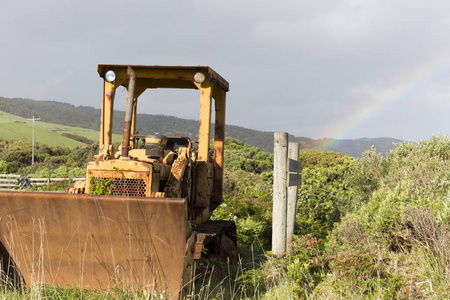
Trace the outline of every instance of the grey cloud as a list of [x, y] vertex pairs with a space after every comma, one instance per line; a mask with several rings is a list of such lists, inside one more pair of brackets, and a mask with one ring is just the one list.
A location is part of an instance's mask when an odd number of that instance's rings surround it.
[[[0, 74], [0, 96], [62, 101], [80, 105], [100, 106], [101, 82], [96, 72], [96, 64], [101, 63], [180, 65], [210, 65], [230, 82], [231, 91], [228, 95], [227, 119], [231, 124], [269, 131], [288, 131], [294, 134], [319, 138], [353, 118], [373, 101], [419, 67], [450, 51], [450, 42], [447, 37], [450, 26], [450, 3], [443, 1], [377, 1], [373, 0], [351, 1], [213, 1], [66, 1], [44, 0], [25, 4], [20, 1], [3, 3], [0, 14], [1, 54], [0, 62], [5, 71]], [[345, 131], [345, 135], [332, 137], [350, 138], [387, 136], [416, 140], [429, 138], [432, 133], [448, 133], [449, 127], [444, 120], [449, 108], [449, 57], [442, 60], [442, 71], [431, 74], [428, 80], [384, 110], [371, 114], [357, 129]], [[189, 118], [198, 118], [195, 95], [159, 92], [144, 94], [143, 109], [149, 113], [164, 113]], [[158, 100], [167, 97], [175, 103], [165, 108], [158, 108]], [[187, 97], [193, 104], [183, 108], [182, 97]]]

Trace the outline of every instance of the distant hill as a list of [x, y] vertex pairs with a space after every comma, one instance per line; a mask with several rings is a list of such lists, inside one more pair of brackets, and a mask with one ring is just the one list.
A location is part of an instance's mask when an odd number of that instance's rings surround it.
[[[98, 132], [100, 125], [101, 110], [90, 107], [82, 106], [77, 107], [71, 104], [52, 101], [39, 101], [17, 98], [0, 98], [0, 111], [15, 115], [24, 118], [39, 117], [41, 122], [50, 123], [94, 130]], [[315, 140], [310, 138], [290, 136], [290, 141], [299, 142], [301, 149], [310, 149], [339, 152], [354, 157], [360, 157], [361, 153], [373, 145], [380, 153], [388, 153], [393, 147], [393, 143], [398, 143], [402, 140], [387, 138], [364, 138], [352, 140], [339, 140], [327, 139]], [[183, 119], [171, 116], [160, 115], [138, 114], [137, 118], [138, 130], [142, 133], [157, 133], [175, 136], [186, 136], [197, 140], [198, 128], [198, 121]], [[273, 152], [273, 132], [260, 131], [227, 124], [226, 129], [226, 135], [240, 140], [246, 144], [258, 147], [267, 152]], [[125, 113], [121, 111], [114, 111], [113, 132], [119, 135], [123, 133], [123, 125]], [[66, 132], [65, 137], [69, 138], [76, 133]], [[89, 135], [88, 139], [92, 139], [92, 135]]]
[[[70, 148], [86, 145], [86, 144], [90, 145], [96, 142], [99, 137], [99, 129], [95, 130], [84, 128], [62, 125], [44, 122], [41, 120], [39, 121], [35, 121], [35, 136], [37, 142], [50, 146], [62, 146]], [[32, 141], [32, 133], [33, 123], [31, 120], [2, 111], [0, 111], [0, 139], [9, 140], [20, 140], [30, 142]], [[113, 135], [114, 140], [120, 140], [122, 136], [118, 135]]]

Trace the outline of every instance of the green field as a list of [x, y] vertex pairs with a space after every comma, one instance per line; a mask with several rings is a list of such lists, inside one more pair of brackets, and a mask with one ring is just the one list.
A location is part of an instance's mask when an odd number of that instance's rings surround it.
[[[50, 146], [64, 146], [72, 149], [76, 147], [85, 145], [85, 144], [70, 138], [64, 136], [61, 134], [70, 134], [85, 137], [94, 141], [97, 142], [99, 138], [99, 131], [83, 128], [60, 125], [39, 121], [35, 121], [35, 141]], [[15, 140], [32, 141], [32, 121], [1, 111], [0, 112], [0, 138], [7, 140]], [[116, 134], [112, 136], [114, 141], [121, 141], [121, 136]]]

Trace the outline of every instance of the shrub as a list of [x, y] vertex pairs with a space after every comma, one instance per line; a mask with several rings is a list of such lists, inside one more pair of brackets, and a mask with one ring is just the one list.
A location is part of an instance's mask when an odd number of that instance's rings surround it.
[[39, 166], [39, 167], [35, 169], [33, 173], [28, 174], [28, 177], [39, 178], [80, 178], [85, 177], [86, 173], [86, 169], [78, 167], [68, 167], [63, 165], [55, 169], [49, 168], [45, 166]]
[[296, 239], [289, 250], [289, 263], [286, 268], [287, 270], [287, 274], [295, 285], [293, 290], [297, 297], [306, 299], [313, 291], [317, 285], [321, 282], [328, 268], [328, 262], [323, 253], [323, 241], [317, 239], [310, 234], [308, 234]]
[[378, 154], [373, 146], [372, 148], [363, 152], [361, 159], [356, 161], [355, 162], [347, 173], [345, 180], [346, 184], [352, 187], [354, 192], [352, 201], [350, 204], [349, 211], [354, 211], [361, 207], [364, 204], [368, 202], [373, 192], [379, 188], [381, 183], [381, 179], [385, 176], [386, 162], [379, 152]]
[[212, 218], [216, 220], [235, 220], [237, 227], [238, 244], [242, 245], [250, 245], [257, 241], [269, 249], [271, 241], [271, 230], [272, 192], [271, 185], [264, 174], [257, 174], [240, 170], [232, 172], [225, 170], [224, 175], [225, 180], [224, 187], [225, 194], [224, 201], [214, 212]]
[[398, 295], [403, 287], [403, 281], [401, 277], [394, 275], [388, 273], [382, 261], [379, 260], [376, 254], [365, 250], [360, 250], [357, 252], [352, 251], [346, 252], [340, 252], [333, 260], [331, 264], [333, 269], [335, 278], [332, 284], [334, 290], [343, 296], [347, 296], [349, 292], [353, 294], [371, 296], [380, 299], [398, 299]]
[[226, 138], [225, 143], [226, 150], [224, 155], [225, 163], [225, 169], [229, 171], [235, 171], [242, 170], [248, 172], [260, 174], [264, 172], [271, 172], [273, 169], [273, 155], [262, 151], [258, 148], [253, 146], [245, 145], [241, 142], [235, 139], [231, 138]]
[[[356, 192], [350, 202], [362, 205], [334, 229], [327, 242], [327, 252], [335, 257], [331, 266], [331, 273], [336, 278], [327, 280], [328, 284], [332, 284], [336, 291], [353, 290], [365, 291], [369, 294], [378, 295], [383, 298], [420, 297], [424, 295], [432, 295], [438, 298], [445, 294], [450, 284], [449, 275], [449, 243], [450, 230], [448, 224], [450, 217], [450, 139], [446, 136], [434, 136], [428, 141], [421, 141], [417, 144], [407, 142], [399, 144], [383, 159], [372, 149], [359, 161], [354, 164], [345, 182]], [[428, 282], [433, 286], [434, 292], [427, 286], [419, 283]], [[395, 262], [395, 267], [389, 267], [388, 262]], [[351, 297], [351, 293], [343, 297]]]
[[113, 191], [112, 192], [113, 186], [113, 182], [111, 179], [98, 177], [91, 177], [90, 180], [90, 194], [97, 195], [111, 195]]
[[300, 150], [300, 160], [303, 164], [302, 177], [302, 185], [299, 189], [297, 212], [297, 234], [307, 234], [312, 233], [317, 237], [322, 238], [326, 236], [336, 222], [339, 222], [341, 217], [348, 211], [349, 203], [353, 192], [344, 180], [346, 174], [350, 169], [354, 162], [353, 158], [337, 153], [322, 152], [309, 150]]
[[405, 216], [406, 225], [410, 229], [409, 234], [410, 234], [409, 238], [422, 249], [422, 254], [426, 256], [427, 266], [425, 269], [428, 276], [433, 278], [439, 283], [444, 286], [449, 284], [450, 270], [450, 227], [448, 223], [442, 223], [438, 222], [429, 209], [423, 208], [417, 208], [413, 207], [406, 211], [406, 218]]
[[9, 165], [6, 161], [2, 160], [0, 160], [0, 173], [3, 174], [9, 174], [9, 169], [10, 169]]

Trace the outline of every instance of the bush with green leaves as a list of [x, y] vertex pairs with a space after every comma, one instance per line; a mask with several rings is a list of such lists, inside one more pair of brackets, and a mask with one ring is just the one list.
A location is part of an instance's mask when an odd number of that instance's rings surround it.
[[238, 244], [248, 246], [256, 242], [268, 249], [270, 248], [271, 240], [272, 184], [273, 180], [273, 155], [262, 151], [258, 148], [253, 146], [245, 145], [240, 141], [233, 138], [226, 138], [225, 142], [224, 189], [223, 202], [214, 212], [212, 218], [220, 220], [235, 220], [237, 227]]
[[364, 204], [368, 202], [374, 191], [380, 187], [382, 177], [386, 175], [387, 169], [387, 161], [382, 157], [381, 153], [377, 153], [375, 148], [371, 146], [371, 148], [362, 153], [362, 157], [354, 163], [348, 172], [345, 181], [348, 186], [351, 186], [354, 192], [350, 205], [349, 210], [354, 211], [361, 207]]
[[302, 185], [299, 190], [297, 209], [297, 227], [296, 234], [307, 234], [311, 233], [317, 237], [323, 238], [349, 209], [349, 201], [353, 194], [352, 190], [345, 181], [345, 176], [352, 166], [354, 162], [353, 158], [338, 153], [330, 152], [323, 152], [311, 150], [301, 150], [299, 159], [302, 163], [303, 168], [302, 173]]
[[62, 165], [57, 168], [53, 169], [50, 169], [46, 167], [40, 167], [36, 169], [34, 173], [28, 174], [28, 177], [39, 178], [81, 178], [85, 177], [86, 173], [86, 169], [78, 167], [68, 167], [64, 165]]
[[[382, 167], [382, 172], [377, 171], [372, 174], [378, 182], [366, 204], [362, 206], [358, 213], [373, 234], [390, 232], [394, 233], [404, 227], [405, 213], [410, 207], [418, 207], [422, 209], [428, 209], [443, 222], [450, 221], [447, 214], [450, 195], [450, 154], [445, 152], [450, 150], [450, 139], [446, 136], [434, 136], [428, 141], [420, 141], [417, 145], [409, 142], [398, 144], [387, 156], [385, 160], [381, 158], [379, 163]], [[364, 182], [353, 182], [353, 188], [360, 191]], [[374, 169], [380, 169], [375, 163]], [[359, 167], [364, 168], [360, 161]]]
[[271, 172], [273, 169], [273, 155], [262, 151], [258, 148], [250, 145], [245, 145], [240, 141], [233, 138], [227, 137], [225, 140], [225, 148], [226, 150], [224, 155], [225, 165], [225, 169], [229, 171], [235, 171], [242, 170], [248, 172], [260, 174], [266, 172]]
[[111, 195], [113, 191], [113, 182], [111, 179], [107, 178], [95, 177], [91, 177], [90, 180], [90, 194], [97, 195]]
[[[450, 194], [450, 139], [446, 136], [434, 136], [429, 140], [423, 140], [416, 144], [408, 142], [398, 144], [384, 159], [372, 149], [360, 160], [354, 164], [348, 177], [347, 183], [355, 192], [352, 202], [361, 206], [348, 216], [339, 224], [328, 238], [327, 251], [334, 259], [331, 265], [330, 277], [342, 278], [343, 274], [354, 274], [365, 277], [345, 282], [347, 290], [354, 288], [360, 290], [375, 291], [370, 285], [375, 284], [379, 298], [391, 299], [430, 296], [440, 298], [450, 290], [450, 262], [447, 258], [450, 254], [448, 250], [450, 246], [447, 241], [450, 234], [450, 216], [449, 212]], [[343, 258], [355, 260], [354, 265], [341, 263]], [[367, 270], [374, 269], [373, 273], [365, 273], [358, 268], [365, 265]], [[432, 293], [427, 285], [422, 287], [424, 282], [429, 282], [433, 287]], [[361, 253], [361, 257], [349, 257], [350, 253]], [[359, 261], [367, 256], [372, 258], [368, 261]], [[333, 285], [331, 278], [328, 283]]]
[[307, 299], [308, 295], [312, 294], [315, 288], [323, 279], [326, 274], [328, 267], [328, 262], [326, 257], [323, 253], [323, 241], [316, 238], [311, 234], [307, 234], [300, 237], [295, 240], [289, 249], [288, 262], [286, 269], [288, 276], [294, 285], [293, 289], [298, 298], [303, 299]]
[[223, 220], [231, 220], [236, 221], [238, 242], [242, 245], [250, 245], [255, 242], [259, 241], [264, 247], [269, 248], [271, 241], [271, 236], [272, 188], [271, 184], [263, 174], [257, 174], [241, 170], [233, 172], [225, 170], [224, 174], [225, 188], [227, 192], [223, 197], [224, 201], [213, 213], [212, 219]]
[[8, 162], [4, 161], [5, 160], [0, 160], [0, 173], [3, 174], [9, 174], [9, 170], [10, 168]]
[[[35, 154], [34, 165], [31, 165], [32, 159], [32, 151], [31, 144], [21, 141], [9, 141], [0, 139], [0, 161], [6, 162], [7, 169], [3, 168], [5, 172], [19, 174], [25, 176], [38, 172], [38, 169], [45, 168], [52, 170], [56, 169], [62, 165], [75, 168], [85, 168], [86, 164], [90, 159], [91, 153], [91, 147], [89, 146], [78, 147], [74, 149], [67, 148], [58, 146], [50, 147], [44, 144], [36, 143], [35, 148]], [[69, 174], [65, 175], [59, 177], [73, 177]]]
[[32, 159], [32, 152], [31, 145], [22, 141], [7, 141], [1, 140], [0, 147], [0, 160], [7, 162], [9, 167], [8, 171], [11, 173], [15, 173], [23, 166], [27, 165], [31, 165]]

